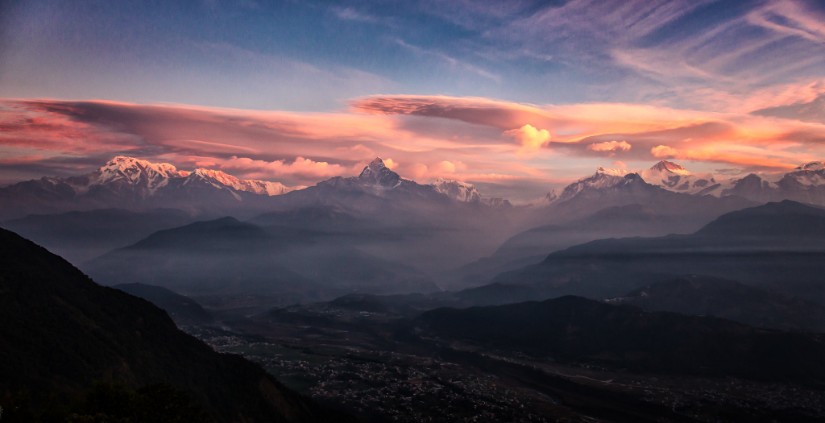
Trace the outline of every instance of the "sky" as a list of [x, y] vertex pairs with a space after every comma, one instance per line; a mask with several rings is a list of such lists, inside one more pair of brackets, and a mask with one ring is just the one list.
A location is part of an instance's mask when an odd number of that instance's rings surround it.
[[595, 171], [598, 166], [641, 169], [666, 158], [696, 171], [730, 175], [785, 171], [806, 162], [825, 159], [825, 1], [635, 1], [571, 0], [567, 1], [369, 0], [346, 2], [312, 1], [108, 1], [8, 0], [0, 3], [0, 185], [38, 177], [72, 175], [91, 171], [118, 154], [171, 163], [183, 169], [209, 166], [241, 177], [270, 180], [292, 185], [309, 185], [333, 176], [357, 174], [363, 165], [378, 155], [403, 176], [425, 183], [439, 177], [475, 183], [483, 194], [526, 200]]

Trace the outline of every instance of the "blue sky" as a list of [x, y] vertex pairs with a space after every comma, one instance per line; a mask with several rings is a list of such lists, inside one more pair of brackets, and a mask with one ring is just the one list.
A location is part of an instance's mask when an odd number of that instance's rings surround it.
[[[380, 1], [332, 2], [294, 1], [29, 1], [4, 2], [0, 96], [13, 97], [95, 98], [144, 102], [171, 102], [240, 108], [303, 110], [332, 110], [351, 97], [380, 93], [472, 95], [539, 104], [605, 101], [662, 103], [673, 106], [714, 108], [684, 91], [696, 88], [729, 94], [822, 77], [825, 64], [820, 33], [812, 32], [809, 37], [793, 35], [792, 30], [813, 31], [792, 20], [800, 17], [765, 2], [731, 1], [611, 2], [591, 1], [558, 2]], [[801, 13], [824, 13], [825, 2], [807, 1]], [[682, 53], [676, 61], [668, 56], [670, 51]], [[705, 39], [713, 31], [719, 36]]]

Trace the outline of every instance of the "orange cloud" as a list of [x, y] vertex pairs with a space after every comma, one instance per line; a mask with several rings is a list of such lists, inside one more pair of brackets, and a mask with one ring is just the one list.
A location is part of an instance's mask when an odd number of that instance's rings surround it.
[[384, 158], [383, 161], [386, 167], [390, 169], [394, 169], [398, 167], [398, 163], [393, 160], [394, 159], [388, 158]]
[[590, 150], [600, 152], [606, 152], [627, 151], [632, 148], [631, 144], [623, 140], [621, 141], [614, 141], [609, 141], [590, 144], [586, 147]]
[[530, 105], [488, 99], [438, 96], [375, 96], [353, 100], [350, 110], [331, 113], [305, 113], [212, 108], [180, 105], [146, 105], [98, 101], [0, 100], [0, 156], [7, 160], [36, 156], [46, 157], [41, 163], [6, 166], [0, 171], [0, 181], [89, 171], [116, 153], [169, 162], [186, 168], [195, 165], [219, 168], [240, 177], [273, 180], [289, 185], [310, 185], [332, 176], [356, 174], [365, 163], [377, 156], [404, 177], [425, 181], [440, 176], [492, 184], [506, 181], [514, 187], [514, 196], [541, 196], [542, 185], [578, 178], [599, 159], [616, 154], [632, 165], [665, 157], [728, 164], [748, 170], [782, 169], [825, 157], [825, 124], [738, 113], [713, 113], [635, 104]]
[[675, 149], [671, 147], [663, 145], [659, 145], [654, 147], [650, 150], [651, 154], [656, 158], [671, 158], [677, 156], [679, 152]]
[[665, 158], [700, 161], [715, 162], [738, 165], [754, 166], [766, 168], [785, 169], [793, 168], [795, 164], [790, 164], [781, 159], [726, 151], [713, 148], [678, 150], [668, 146], [660, 145], [651, 149], [651, 154], [658, 158]]
[[504, 134], [518, 141], [521, 145], [521, 152], [526, 153], [533, 152], [549, 144], [551, 136], [549, 131], [545, 129], [539, 129], [529, 124], [525, 124], [519, 128], [505, 131]]
[[351, 172], [349, 168], [336, 164], [331, 164], [324, 161], [316, 161], [299, 156], [290, 162], [283, 160], [268, 161], [251, 159], [252, 158], [232, 156], [228, 159], [215, 161], [215, 164], [223, 170], [232, 171], [241, 171], [246, 175], [254, 175], [259, 178], [280, 178], [284, 176], [292, 176], [313, 179], [323, 179], [335, 176], [345, 175]]

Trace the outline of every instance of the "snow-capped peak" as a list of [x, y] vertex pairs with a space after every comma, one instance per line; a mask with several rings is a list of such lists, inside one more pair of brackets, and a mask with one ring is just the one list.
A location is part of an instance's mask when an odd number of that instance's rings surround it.
[[189, 177], [197, 177], [201, 178], [215, 181], [227, 186], [233, 187], [241, 184], [241, 180], [237, 178], [222, 171], [202, 168], [196, 168]]
[[596, 175], [601, 174], [615, 176], [624, 176], [629, 173], [629, 171], [625, 169], [615, 168], [609, 168], [599, 167], [596, 172]]
[[125, 184], [138, 192], [144, 197], [154, 195], [156, 191], [169, 185], [171, 181], [181, 181], [185, 186], [188, 181], [200, 180], [218, 189], [230, 188], [236, 191], [242, 191], [271, 196], [283, 194], [297, 188], [287, 187], [278, 182], [274, 182], [254, 180], [243, 180], [218, 170], [198, 168], [191, 172], [179, 170], [173, 165], [168, 163], [154, 163], [144, 160], [126, 156], [116, 156], [110, 160], [96, 171], [83, 177], [66, 179], [77, 193], [82, 194], [88, 192], [91, 187], [96, 186]]
[[388, 168], [386, 166], [381, 158], [375, 158], [365, 167], [359, 175], [358, 179], [363, 182], [374, 185], [379, 185], [385, 187], [393, 188], [399, 185], [401, 181], [401, 179], [399, 175]]
[[816, 171], [825, 170], [825, 162], [821, 161], [813, 161], [815, 162], [810, 162], [799, 166], [794, 170], [811, 171]]
[[222, 171], [202, 168], [198, 168], [188, 177], [193, 178], [199, 178], [208, 182], [217, 188], [229, 187], [238, 191], [242, 191], [271, 196], [283, 194], [292, 190], [281, 183], [257, 180], [243, 180]]
[[74, 187], [79, 192], [86, 192], [91, 186], [115, 183], [124, 183], [128, 185], [145, 188], [150, 193], [166, 185], [170, 178], [186, 176], [186, 172], [178, 171], [175, 166], [167, 163], [153, 163], [148, 161], [126, 156], [115, 156], [95, 172], [89, 176], [87, 183]]
[[707, 174], [695, 174], [678, 164], [664, 160], [657, 163], [649, 169], [640, 172], [643, 179], [649, 183], [671, 191], [692, 194], [703, 194], [720, 195], [722, 186], [716, 181], [713, 175]]
[[123, 178], [133, 183], [138, 183], [142, 174], [152, 177], [157, 176], [167, 178], [177, 176], [181, 176], [181, 172], [177, 170], [175, 166], [168, 163], [152, 163], [148, 161], [125, 156], [116, 156], [98, 169], [100, 176], [100, 181], [103, 182], [119, 178]]
[[663, 172], [680, 175], [689, 175], [692, 173], [680, 165], [669, 161], [662, 160], [650, 168], [650, 171]]
[[374, 171], [378, 171], [381, 169], [386, 168], [386, 166], [384, 162], [380, 157], [377, 157], [371, 161], [368, 166], [368, 168], [372, 169]]
[[481, 200], [481, 195], [473, 185], [465, 182], [440, 178], [438, 178], [430, 185], [438, 192], [446, 195], [455, 200], [463, 202], [473, 202]]
[[583, 191], [590, 189], [603, 189], [613, 187], [623, 182], [628, 172], [617, 169], [606, 169], [600, 167], [594, 175], [581, 179], [567, 186], [558, 197], [557, 202], [565, 201], [576, 196]]

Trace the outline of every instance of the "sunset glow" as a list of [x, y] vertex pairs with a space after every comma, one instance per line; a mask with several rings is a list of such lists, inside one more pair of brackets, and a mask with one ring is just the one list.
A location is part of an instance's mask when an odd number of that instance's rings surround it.
[[[497, 195], [527, 200], [618, 160], [631, 169], [643, 169], [659, 159], [680, 160], [699, 171], [776, 172], [825, 157], [825, 50], [825, 10], [813, 2], [626, 2], [618, 9], [599, 2], [576, 0], [550, 6], [520, 2], [497, 6], [475, 5], [457, 12], [447, 3], [406, 5], [399, 10], [379, 3], [340, 8], [301, 4], [231, 6], [216, 3], [168, 5], [161, 10], [140, 6], [131, 7], [16, 3], [4, 7], [3, 57], [0, 73], [0, 184], [51, 175], [59, 176], [87, 172], [114, 155], [123, 154], [185, 167], [213, 167], [236, 175], [304, 186], [335, 176], [354, 174], [375, 156], [386, 157], [398, 173], [424, 182], [439, 178], [457, 179], [483, 186]], [[318, 25], [278, 29], [280, 11]], [[150, 30], [140, 22], [161, 22], [168, 8], [178, 12], [172, 24]], [[99, 34], [125, 18], [125, 30], [103, 42]], [[218, 29], [201, 35], [197, 18]], [[328, 54], [325, 44], [344, 50], [344, 54]]]

